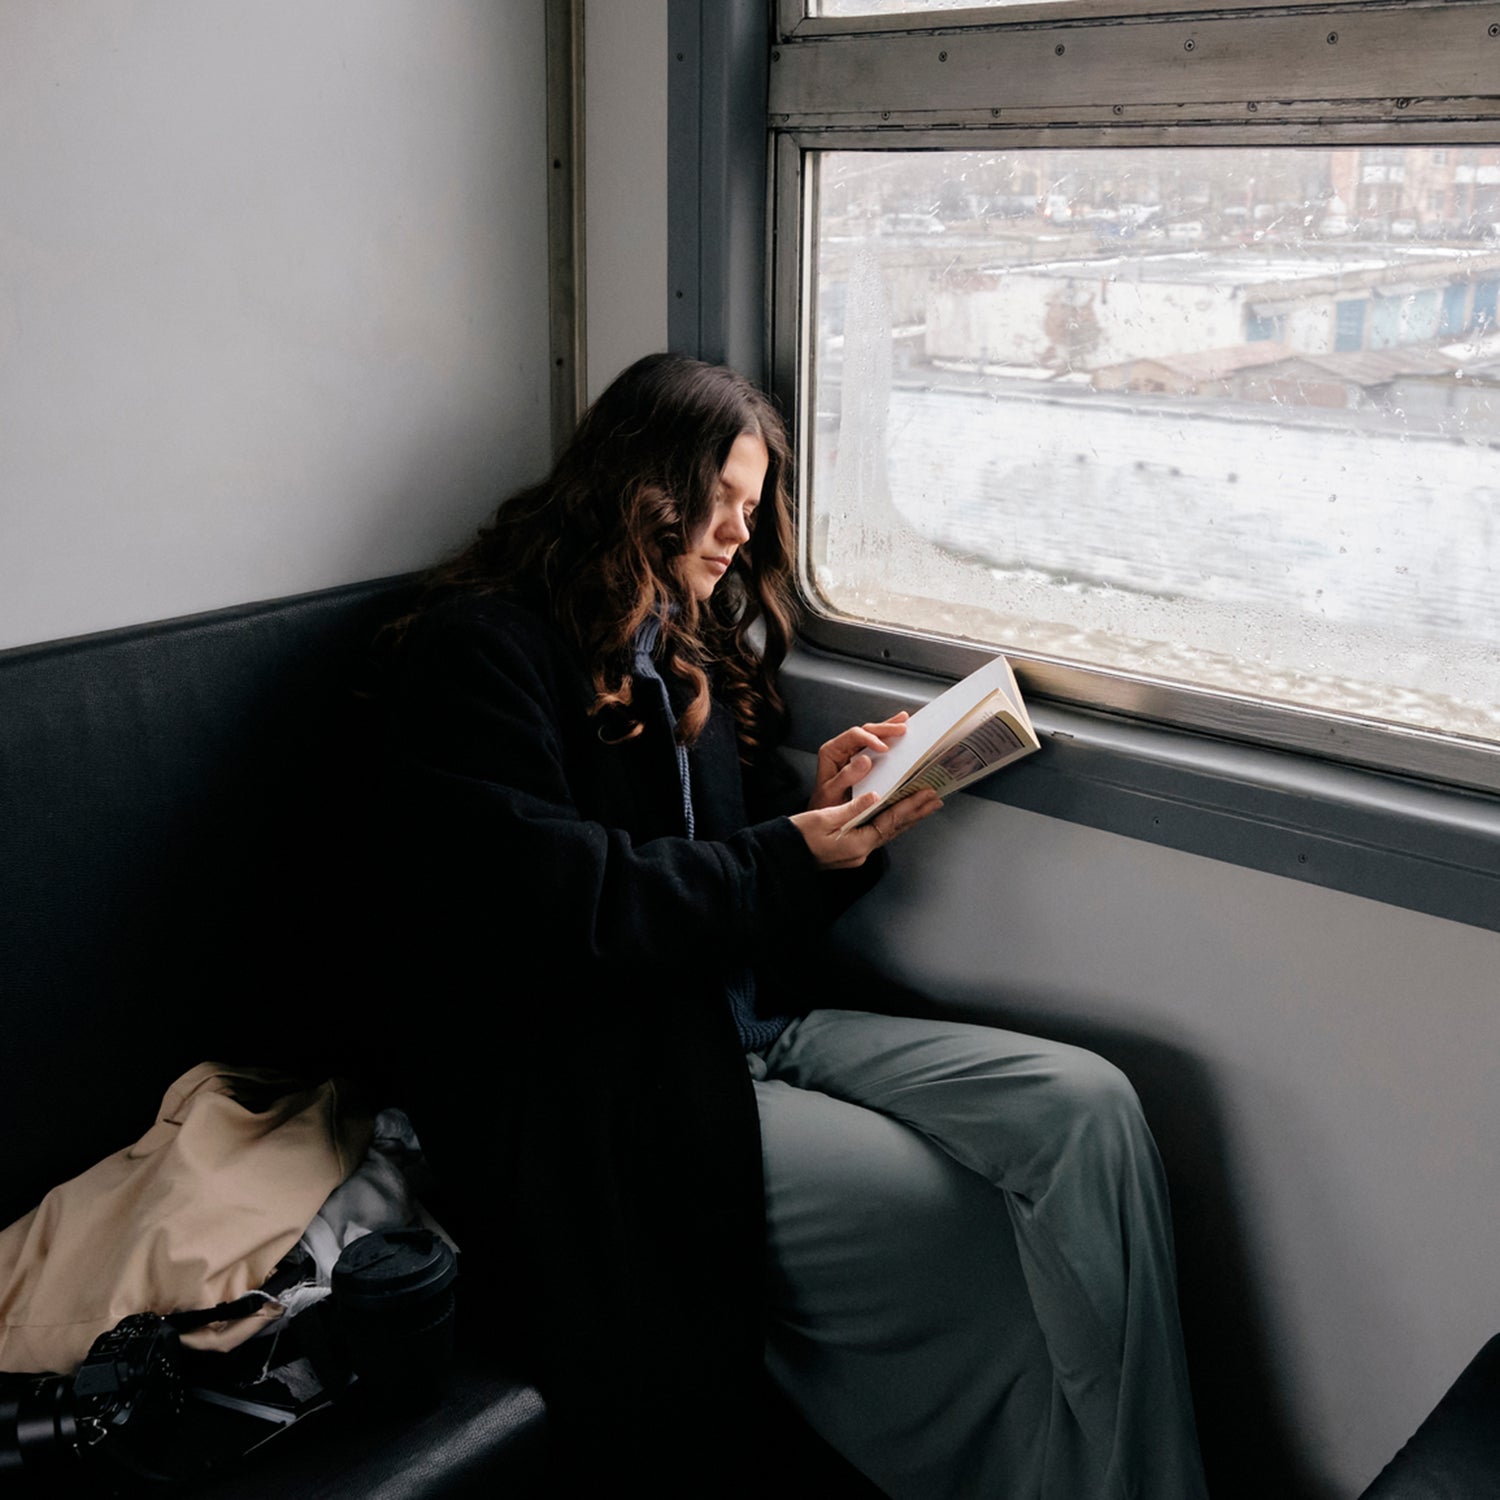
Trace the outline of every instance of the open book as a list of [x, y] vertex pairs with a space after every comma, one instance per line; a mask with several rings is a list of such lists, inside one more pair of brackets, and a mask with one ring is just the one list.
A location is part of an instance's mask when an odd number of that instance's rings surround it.
[[1041, 748], [1008, 661], [999, 655], [910, 716], [905, 735], [894, 742], [890, 750], [877, 758], [873, 769], [854, 789], [855, 797], [874, 791], [880, 800], [846, 825], [846, 829], [862, 825], [899, 800], [927, 787], [945, 796]]

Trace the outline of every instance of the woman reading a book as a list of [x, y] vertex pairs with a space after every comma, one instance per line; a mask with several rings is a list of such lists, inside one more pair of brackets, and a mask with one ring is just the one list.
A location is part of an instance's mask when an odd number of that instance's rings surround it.
[[440, 1174], [463, 1183], [468, 1284], [504, 1278], [501, 1298], [521, 1307], [560, 1462], [586, 1484], [614, 1484], [634, 1472], [654, 1495], [748, 1494], [778, 1462], [762, 1413], [762, 1368], [831, 1445], [893, 1497], [1197, 1497], [1203, 1493], [1178, 1325], [1163, 1173], [1130, 1084], [1092, 1053], [987, 1027], [873, 1014], [861, 984], [814, 965], [819, 934], [880, 875], [885, 846], [938, 807], [930, 792], [902, 800], [856, 830], [860, 779], [904, 731], [903, 716], [852, 728], [821, 747], [811, 797], [791, 806], [775, 753], [785, 718], [775, 679], [792, 631], [787, 439], [770, 402], [731, 371], [664, 354], [635, 363], [593, 405], [547, 479], [507, 501], [470, 546], [440, 570], [390, 655], [391, 803], [398, 816], [401, 920], [433, 1025], [400, 1040], [425, 1082], [411, 1110]]

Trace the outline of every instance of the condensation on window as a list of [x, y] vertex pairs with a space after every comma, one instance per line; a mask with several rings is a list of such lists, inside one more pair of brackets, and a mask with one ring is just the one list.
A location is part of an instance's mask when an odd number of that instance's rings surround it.
[[827, 153], [819, 159], [810, 573], [833, 610], [1081, 663], [1437, 730], [1500, 740], [1500, 147], [1440, 149], [1160, 149], [983, 153]]

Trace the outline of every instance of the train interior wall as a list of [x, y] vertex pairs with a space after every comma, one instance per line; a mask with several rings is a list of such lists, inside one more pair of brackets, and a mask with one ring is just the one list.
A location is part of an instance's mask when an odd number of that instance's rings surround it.
[[[14, 0], [0, 11], [0, 522], [0, 646], [37, 641], [416, 568], [466, 534], [497, 496], [546, 463], [548, 352], [543, 5], [468, 0], [268, 0], [254, 7], [120, 0], [78, 7]], [[899, 849], [892, 875], [839, 932], [847, 950], [947, 1008], [1093, 1045], [1132, 1073], [1160, 1139], [1176, 1197], [1185, 1313], [1217, 1493], [1327, 1497], [1356, 1493], [1404, 1439], [1500, 1320], [1492, 1257], [1500, 1190], [1492, 1060], [1500, 1052], [1499, 935], [964, 796]], [[613, 0], [590, 8], [586, 35], [589, 385], [595, 391], [623, 362], [666, 340], [666, 0]], [[796, 691], [815, 695], [824, 667], [812, 662]]]
[[459, 541], [503, 491], [533, 476], [549, 456], [544, 30], [542, 4], [390, 0], [184, 4], [177, 0], [108, 0], [79, 7], [11, 0], [0, 9], [0, 439], [0, 648], [401, 572]]

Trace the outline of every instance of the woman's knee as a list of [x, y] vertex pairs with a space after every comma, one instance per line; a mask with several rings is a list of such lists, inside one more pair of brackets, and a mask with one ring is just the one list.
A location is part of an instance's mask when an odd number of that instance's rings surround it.
[[1120, 1068], [1100, 1055], [1082, 1048], [1060, 1048], [1056, 1060], [1053, 1087], [1056, 1096], [1076, 1112], [1097, 1117], [1136, 1119], [1140, 1117], [1140, 1103], [1133, 1085]]
[[828, 1222], [834, 1206], [854, 1224], [873, 1229], [894, 1219], [925, 1219], [951, 1192], [950, 1179], [962, 1170], [921, 1134], [880, 1113], [811, 1091], [773, 1083], [756, 1085], [768, 1206], [772, 1218], [808, 1214]]
[[1112, 1062], [1086, 1049], [1069, 1047], [1059, 1051], [1047, 1088], [1051, 1136], [1059, 1153], [1109, 1164], [1132, 1157], [1151, 1139], [1137, 1093], [1127, 1076]]
[[[772, 1305], [778, 1316], [798, 1320], [812, 1308], [846, 1319], [884, 1308], [882, 1318], [905, 1317], [904, 1302], [925, 1310], [930, 1300], [972, 1295], [977, 1268], [993, 1263], [997, 1241], [1010, 1234], [1004, 1208], [983, 1180], [963, 1167], [917, 1131], [877, 1113], [822, 1096], [773, 1084], [756, 1087], [761, 1116]], [[913, 1267], [922, 1268], [914, 1284]]]

